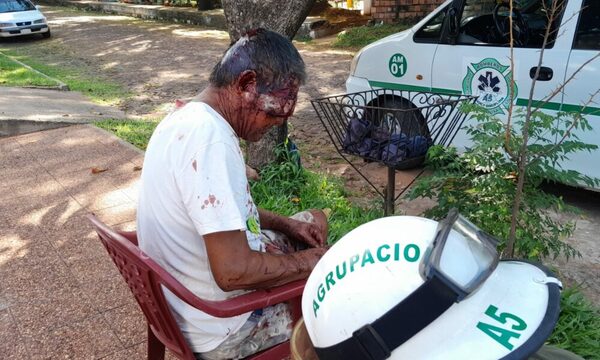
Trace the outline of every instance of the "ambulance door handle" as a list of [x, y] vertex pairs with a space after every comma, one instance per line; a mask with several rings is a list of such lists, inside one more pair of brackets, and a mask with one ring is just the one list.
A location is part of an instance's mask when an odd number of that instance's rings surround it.
[[[540, 67], [539, 75], [537, 80], [542, 81], [548, 81], [552, 80], [553, 76], [553, 71], [551, 68], [545, 67]], [[537, 67], [536, 65], [536, 67], [532, 67], [530, 70], [530, 79], [534, 79], [536, 73]]]

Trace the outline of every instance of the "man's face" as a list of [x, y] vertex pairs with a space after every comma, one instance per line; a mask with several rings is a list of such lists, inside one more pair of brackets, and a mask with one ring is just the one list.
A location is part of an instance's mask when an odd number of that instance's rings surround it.
[[247, 120], [247, 127], [244, 139], [250, 141], [259, 141], [271, 127], [282, 125], [285, 120], [293, 114], [297, 100], [297, 96], [299, 87], [299, 82], [295, 80], [290, 82], [284, 88], [267, 93], [258, 95], [253, 105], [254, 109], [250, 113]]

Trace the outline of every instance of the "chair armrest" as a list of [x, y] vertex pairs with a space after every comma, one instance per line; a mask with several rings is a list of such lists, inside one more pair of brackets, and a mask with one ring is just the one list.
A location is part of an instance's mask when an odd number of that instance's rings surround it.
[[269, 289], [265, 289], [257, 290], [228, 299], [220, 301], [212, 301], [200, 299], [190, 291], [179, 283], [173, 284], [169, 284], [163, 283], [171, 292], [191, 306], [213, 316], [223, 318], [239, 315], [296, 298], [301, 298], [307, 280], [298, 280], [293, 282]]
[[117, 231], [117, 233], [121, 235], [135, 245], [138, 246], [137, 232], [135, 231]]
[[[240, 315], [255, 310], [296, 298], [300, 299], [307, 280], [300, 280], [272, 288], [252, 291], [235, 297], [220, 301], [215, 301], [205, 300], [198, 297], [180, 283], [166, 271], [153, 262], [152, 264], [148, 264], [156, 273], [162, 276], [161, 285], [169, 290], [179, 298], [191, 306], [213, 316], [222, 318]], [[130, 250], [138, 252], [141, 257], [146, 257], [142, 250], [137, 247], [138, 244], [136, 231], [118, 231], [117, 234], [122, 236], [136, 247]]]

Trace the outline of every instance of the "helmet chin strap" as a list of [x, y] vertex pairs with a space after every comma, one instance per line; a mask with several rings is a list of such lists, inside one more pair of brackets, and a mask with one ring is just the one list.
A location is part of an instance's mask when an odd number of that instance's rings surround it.
[[430, 324], [462, 297], [458, 292], [437, 276], [434, 276], [427, 280], [411, 294], [375, 321], [362, 327], [354, 332], [351, 337], [337, 344], [324, 348], [314, 348], [320, 360], [344, 359], [351, 360], [380, 360], [387, 359], [393, 350], [401, 345]]

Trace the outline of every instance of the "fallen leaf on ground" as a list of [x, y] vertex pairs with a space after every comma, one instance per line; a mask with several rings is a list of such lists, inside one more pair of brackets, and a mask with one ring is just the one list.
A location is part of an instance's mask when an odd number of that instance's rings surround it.
[[108, 168], [104, 168], [95, 167], [91, 168], [91, 174], [96, 174], [104, 172], [108, 170]]

